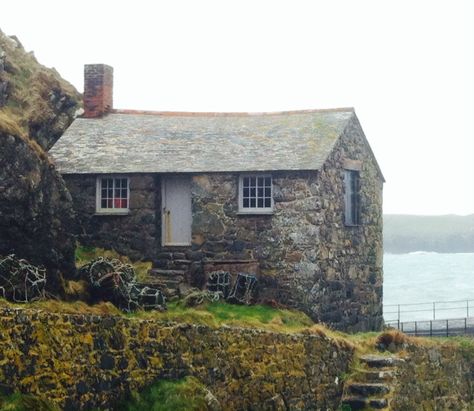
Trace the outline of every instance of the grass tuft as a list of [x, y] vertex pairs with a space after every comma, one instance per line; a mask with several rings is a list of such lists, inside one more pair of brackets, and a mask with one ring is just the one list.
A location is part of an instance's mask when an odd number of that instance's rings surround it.
[[140, 393], [134, 392], [131, 399], [126, 403], [119, 407], [119, 411], [143, 411], [147, 410], [158, 411], [196, 411], [208, 409], [208, 402], [205, 397], [210, 393], [196, 378], [188, 376], [180, 380], [161, 380], [152, 385]]

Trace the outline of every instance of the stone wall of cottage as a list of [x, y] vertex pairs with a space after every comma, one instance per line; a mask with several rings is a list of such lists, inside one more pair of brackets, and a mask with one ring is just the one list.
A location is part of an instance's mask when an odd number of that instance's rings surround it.
[[160, 243], [160, 225], [159, 221], [161, 205], [161, 198], [159, 186], [159, 177], [150, 175], [130, 175], [130, 211], [128, 215], [96, 215], [96, 175], [65, 175], [64, 179], [73, 199], [74, 208], [77, 215], [80, 228], [78, 235], [81, 244], [108, 249], [112, 249], [135, 260], [143, 259], [152, 261], [156, 256]]
[[[273, 300], [305, 311], [315, 320], [327, 323], [337, 328], [352, 331], [379, 329], [382, 324], [382, 178], [358, 125], [354, 120], [347, 129], [321, 171], [273, 172], [274, 206], [274, 215], [238, 215], [238, 174], [213, 174], [194, 176], [192, 192], [193, 202], [193, 248], [201, 250], [204, 256], [215, 259], [229, 259], [254, 260], [258, 261], [260, 282], [259, 297], [261, 301]], [[361, 224], [352, 228], [344, 225], [344, 168], [348, 159], [360, 163], [361, 195]]]

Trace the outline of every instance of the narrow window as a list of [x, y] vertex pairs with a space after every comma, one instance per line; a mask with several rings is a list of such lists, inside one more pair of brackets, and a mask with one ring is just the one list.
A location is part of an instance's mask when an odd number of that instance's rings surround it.
[[125, 177], [113, 177], [109, 176], [105, 177], [97, 177], [97, 190], [96, 213], [107, 213], [111, 214], [116, 213], [123, 213], [129, 211], [129, 179]]
[[350, 170], [345, 170], [345, 225], [360, 225], [360, 180], [358, 171]]
[[271, 213], [273, 210], [272, 187], [272, 177], [269, 175], [248, 175], [244, 176], [241, 176], [239, 180], [239, 212], [244, 213]]

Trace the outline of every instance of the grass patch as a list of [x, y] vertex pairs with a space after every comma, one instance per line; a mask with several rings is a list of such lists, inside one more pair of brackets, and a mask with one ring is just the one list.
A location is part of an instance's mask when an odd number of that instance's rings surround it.
[[193, 377], [185, 377], [184, 379], [178, 380], [165, 380], [159, 381], [141, 392], [132, 394], [132, 398], [126, 403], [118, 407], [120, 411], [196, 411], [208, 409], [208, 404], [205, 397], [209, 393], [203, 384]]
[[123, 263], [132, 265], [134, 269], [138, 281], [145, 281], [149, 271], [152, 267], [152, 262], [148, 261], [139, 261], [133, 262], [126, 256], [121, 255], [114, 250], [110, 250], [81, 245], [82, 244], [76, 244], [75, 256], [76, 262], [76, 267], [78, 268], [99, 257], [105, 257], [113, 259], [117, 259]]
[[158, 312], [154, 311], [146, 312], [138, 312], [128, 315], [134, 317], [159, 319], [169, 321], [204, 324], [213, 327], [219, 327], [223, 325], [246, 328], [258, 328], [280, 332], [300, 332], [315, 324], [306, 314], [298, 311], [283, 309], [276, 309], [269, 306], [259, 305], [245, 306], [247, 305], [235, 305], [220, 301], [205, 303], [197, 307], [184, 307], [179, 301], [169, 303], [165, 312]]

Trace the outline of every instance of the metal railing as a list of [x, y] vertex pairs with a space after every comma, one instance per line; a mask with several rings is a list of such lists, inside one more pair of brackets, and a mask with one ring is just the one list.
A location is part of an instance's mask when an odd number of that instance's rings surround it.
[[423, 303], [399, 304], [394, 304], [384, 305], [384, 317], [387, 322], [391, 322], [396, 321], [400, 322], [407, 319], [407, 317], [412, 317], [409, 319], [414, 319], [414, 317], [419, 317], [422, 312], [423, 314], [423, 320], [434, 320], [448, 318], [447, 313], [457, 313], [449, 316], [458, 318], [463, 317], [469, 318], [474, 312], [474, 299], [470, 300], [439, 301]]
[[410, 321], [401, 322], [397, 321], [387, 322], [384, 324], [392, 328], [398, 329], [406, 334], [417, 336], [434, 337], [446, 337], [464, 335], [474, 335], [474, 317], [469, 318], [448, 319], [438, 320], [432, 320]]
[[433, 336], [446, 337], [465, 334], [470, 334], [474, 335], [474, 300], [454, 300], [452, 301], [438, 301], [425, 303], [395, 304], [384, 305], [384, 312], [385, 324], [390, 327], [398, 329], [407, 334], [418, 336]]

